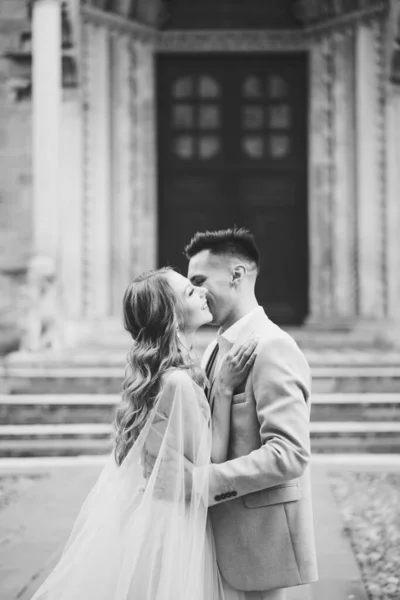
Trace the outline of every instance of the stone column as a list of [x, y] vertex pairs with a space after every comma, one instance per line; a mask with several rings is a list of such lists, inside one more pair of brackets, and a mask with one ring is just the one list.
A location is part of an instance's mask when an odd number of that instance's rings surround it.
[[131, 204], [134, 199], [134, 192], [132, 166], [132, 139], [134, 132], [131, 121], [132, 95], [135, 91], [129, 83], [135, 68], [130, 51], [130, 38], [121, 34], [113, 33], [111, 39], [111, 176], [112, 219], [111, 224], [111, 278], [110, 285], [112, 289], [112, 313], [120, 316], [122, 299], [124, 290], [130, 281], [131, 261], [131, 238], [132, 234], [131, 211]]
[[355, 110], [354, 85], [354, 37], [352, 31], [334, 35], [334, 51], [333, 104], [334, 109], [333, 120], [334, 139], [333, 152], [334, 174], [332, 224], [333, 232], [332, 240], [333, 262], [333, 310], [336, 320], [345, 322], [354, 319], [356, 308], [355, 286], [356, 276], [355, 260], [356, 256], [355, 231], [356, 190], [355, 185]]
[[82, 167], [83, 163], [82, 142], [82, 124], [80, 100], [80, 94], [76, 89], [66, 93], [63, 102], [61, 124], [60, 189], [59, 193], [60, 201], [60, 217], [62, 225], [60, 235], [61, 254], [60, 261], [60, 273], [64, 297], [63, 310], [66, 317], [75, 319], [81, 317], [82, 305], [82, 210], [83, 188]]
[[309, 120], [310, 157], [309, 166], [309, 239], [310, 261], [310, 313], [308, 321], [310, 325], [324, 323], [332, 312], [332, 242], [331, 219], [332, 199], [331, 195], [332, 179], [331, 150], [332, 122], [330, 89], [331, 83], [331, 74], [329, 69], [330, 43], [328, 39], [317, 39], [312, 42], [310, 57], [310, 97]]
[[59, 217], [60, 205], [59, 201], [60, 193], [59, 163], [60, 143], [61, 97], [62, 86], [61, 73], [61, 0], [34, 0], [32, 16], [32, 79], [33, 83], [32, 94], [32, 116], [33, 138], [32, 158], [33, 164], [33, 210], [34, 254], [48, 257], [57, 263], [59, 256], [59, 238], [60, 228]]
[[388, 89], [387, 99], [386, 128], [387, 157], [386, 166], [386, 254], [386, 266], [388, 290], [387, 295], [387, 314], [388, 318], [400, 322], [400, 195], [400, 86], [390, 85]]
[[84, 141], [85, 147], [83, 225], [83, 284], [84, 312], [91, 319], [108, 316], [111, 309], [111, 266], [110, 258], [111, 212], [110, 208], [111, 198], [110, 166], [111, 162], [110, 127], [110, 55], [109, 32], [104, 26], [97, 26], [86, 22], [83, 27], [83, 66], [82, 83], [84, 91]]
[[382, 318], [384, 314], [385, 292], [382, 279], [382, 191], [380, 184], [380, 150], [378, 106], [378, 97], [380, 85], [379, 74], [379, 64], [377, 64], [377, 24], [373, 24], [359, 24], [356, 31], [356, 132], [357, 162], [356, 166], [357, 186], [357, 234], [358, 256], [358, 313], [360, 318], [365, 320]]
[[154, 49], [150, 42], [141, 42], [136, 45], [137, 67], [137, 147], [137, 176], [138, 180], [137, 199], [141, 206], [140, 241], [140, 265], [142, 271], [155, 268], [157, 264], [157, 211], [156, 184], [156, 136], [155, 131], [156, 117], [155, 94]]

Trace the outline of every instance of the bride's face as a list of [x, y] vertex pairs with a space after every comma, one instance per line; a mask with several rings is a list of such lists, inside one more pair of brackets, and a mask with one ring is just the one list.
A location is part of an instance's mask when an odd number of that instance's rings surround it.
[[181, 303], [183, 313], [182, 318], [182, 330], [187, 333], [191, 333], [195, 331], [200, 327], [212, 321], [212, 317], [207, 302], [207, 289], [195, 286], [185, 277], [172, 270], [168, 272], [168, 278], [169, 282], [179, 299]]

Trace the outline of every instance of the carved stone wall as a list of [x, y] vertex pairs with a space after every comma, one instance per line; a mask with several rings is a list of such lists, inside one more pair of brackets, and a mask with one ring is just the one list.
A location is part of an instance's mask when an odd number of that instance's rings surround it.
[[156, 266], [156, 206], [154, 73], [153, 68], [154, 56], [151, 36], [134, 25], [130, 30], [124, 22], [120, 28], [115, 19], [108, 22], [102, 16], [87, 14], [84, 19], [82, 42], [82, 75], [84, 135], [84, 185], [82, 238], [83, 242], [83, 311], [86, 316], [99, 318], [120, 315], [122, 294], [131, 279], [142, 271]]
[[376, 20], [358, 25], [356, 33], [356, 109], [357, 203], [357, 247], [359, 292], [358, 305], [358, 313], [362, 319], [375, 319], [383, 318], [385, 314], [385, 300], [386, 288], [385, 284], [384, 237], [384, 209], [383, 166], [385, 142], [381, 139], [384, 134], [383, 89], [381, 51], [382, 53], [382, 26], [381, 21]]
[[32, 252], [32, 186], [31, 149], [31, 109], [29, 101], [20, 99], [14, 88], [18, 67], [6, 56], [19, 48], [21, 36], [27, 27], [27, 13], [25, 0], [10, 0], [1, 2], [0, 13], [0, 176], [0, 353], [17, 347], [20, 334], [21, 312], [21, 295], [26, 276], [27, 264]]
[[310, 293], [311, 307], [310, 322], [323, 323], [328, 318], [334, 324], [351, 324], [355, 320], [374, 321], [388, 318], [389, 269], [388, 248], [387, 237], [389, 196], [387, 178], [388, 143], [387, 132], [387, 103], [388, 83], [385, 57], [386, 43], [386, 15], [379, 14], [333, 31], [323, 31], [311, 38], [310, 99], [310, 187], [309, 202], [310, 224]]

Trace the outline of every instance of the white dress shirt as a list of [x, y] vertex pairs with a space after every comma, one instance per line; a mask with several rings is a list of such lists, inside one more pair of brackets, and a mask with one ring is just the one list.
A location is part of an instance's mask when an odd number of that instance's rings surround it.
[[223, 332], [220, 329], [217, 334], [217, 339], [219, 346], [217, 361], [217, 365], [216, 372], [220, 365], [222, 359], [235, 343], [239, 337], [240, 333], [247, 324], [253, 317], [258, 312], [263, 313], [263, 308], [258, 305], [257, 307], [237, 321], [233, 325]]

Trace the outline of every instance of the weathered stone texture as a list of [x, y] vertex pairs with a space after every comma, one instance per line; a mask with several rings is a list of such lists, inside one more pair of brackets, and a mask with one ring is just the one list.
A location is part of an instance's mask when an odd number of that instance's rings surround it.
[[[31, 218], [31, 197], [32, 193], [31, 170], [31, 110], [29, 101], [17, 102], [10, 92], [10, 79], [13, 75], [13, 66], [9, 59], [2, 57], [0, 61], [0, 340], [0, 352], [11, 343], [15, 344], [20, 318], [19, 300], [28, 258], [31, 252], [32, 235]], [[4, 1], [0, 5], [0, 19], [26, 19], [26, 1], [13, 0]], [[19, 41], [19, 31], [14, 32], [0, 33], [0, 47], [2, 54], [8, 49], [17, 48]]]

